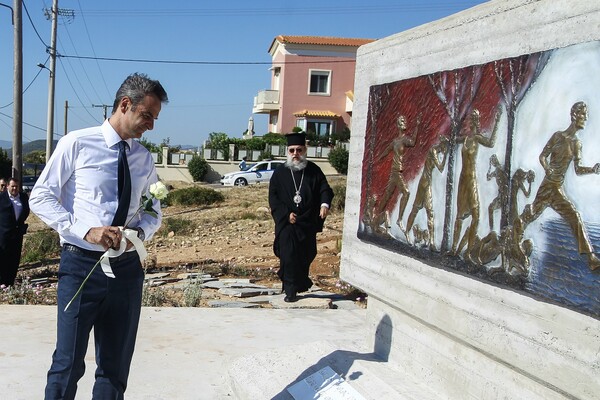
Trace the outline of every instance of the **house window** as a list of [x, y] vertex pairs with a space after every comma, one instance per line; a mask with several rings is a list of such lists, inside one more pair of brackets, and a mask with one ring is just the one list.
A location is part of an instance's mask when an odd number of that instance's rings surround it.
[[328, 95], [330, 94], [330, 81], [331, 71], [323, 70], [309, 70], [309, 94]]
[[272, 126], [271, 131], [273, 132], [277, 132], [278, 117], [278, 113], [276, 112], [272, 112], [271, 114], [270, 112], [269, 124]]
[[335, 120], [313, 119], [296, 119], [296, 126], [302, 127], [305, 131], [310, 145], [327, 145], [331, 140], [331, 135], [335, 128]]
[[316, 134], [317, 138], [326, 137], [330, 135], [332, 131], [333, 121], [312, 121], [308, 120], [306, 131], [312, 132]]
[[279, 67], [277, 67], [273, 69], [273, 82], [272, 89], [275, 90], [279, 90], [280, 86], [280, 80], [281, 68]]

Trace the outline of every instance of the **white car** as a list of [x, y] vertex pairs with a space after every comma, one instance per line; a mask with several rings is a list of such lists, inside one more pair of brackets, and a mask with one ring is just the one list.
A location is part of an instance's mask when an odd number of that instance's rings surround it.
[[220, 181], [221, 184], [227, 186], [245, 186], [249, 184], [265, 183], [269, 182], [274, 170], [280, 165], [284, 164], [284, 161], [266, 160], [249, 166], [249, 168], [245, 170], [228, 173], [223, 176]]

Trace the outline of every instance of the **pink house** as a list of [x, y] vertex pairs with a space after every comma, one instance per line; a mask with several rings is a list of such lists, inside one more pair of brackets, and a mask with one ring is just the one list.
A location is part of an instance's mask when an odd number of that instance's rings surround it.
[[280, 35], [273, 40], [268, 51], [272, 57], [271, 78], [271, 90], [260, 91], [254, 99], [253, 113], [269, 114], [268, 132], [288, 133], [298, 126], [307, 132], [311, 131], [322, 136], [342, 131], [346, 127], [350, 128], [351, 122], [356, 55], [358, 47], [374, 41], [373, 39], [363, 39], [305, 36], [292, 36]]

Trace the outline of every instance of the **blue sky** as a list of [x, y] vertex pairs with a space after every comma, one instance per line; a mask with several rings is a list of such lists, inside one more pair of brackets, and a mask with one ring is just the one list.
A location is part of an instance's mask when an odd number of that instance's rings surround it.
[[[126, 76], [133, 72], [142, 72], [162, 82], [171, 100], [163, 109], [153, 131], [147, 132], [143, 137], [157, 144], [170, 137], [170, 144], [201, 145], [211, 132], [225, 132], [231, 137], [241, 137], [251, 115], [255, 121], [255, 132], [260, 135], [266, 133], [267, 120], [264, 114], [252, 115], [252, 102], [257, 92], [269, 88], [270, 82], [268, 46], [277, 35], [305, 35], [368, 38], [379, 39], [475, 6], [483, 1], [422, 0], [417, 2], [412, 0], [322, 0], [284, 1], [279, 4], [269, 1], [224, 0], [219, 2], [138, 0], [132, 1], [106, 1], [59, 0], [59, 8], [73, 11], [74, 19], [59, 18], [57, 46], [59, 55], [56, 68], [55, 121], [55, 138], [60, 138], [64, 132], [65, 100], [69, 103], [67, 130], [72, 130], [100, 124], [103, 118], [103, 109], [92, 105], [112, 104], [116, 90]], [[46, 138], [48, 87], [48, 70], [38, 68], [38, 62], [50, 66], [46, 49], [50, 42], [51, 22], [44, 16], [44, 9], [51, 9], [52, 0], [24, 0], [27, 11], [23, 10], [23, 87], [27, 88], [23, 97], [23, 142]], [[0, 140], [12, 141], [13, 34], [9, 9], [0, 6]], [[12, 7], [12, 0], [1, 0]]]

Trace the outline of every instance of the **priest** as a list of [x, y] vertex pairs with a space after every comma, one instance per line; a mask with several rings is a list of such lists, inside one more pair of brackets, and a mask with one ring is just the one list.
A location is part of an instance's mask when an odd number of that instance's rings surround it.
[[321, 232], [333, 198], [333, 192], [322, 170], [314, 163], [307, 160], [306, 134], [302, 133], [287, 134], [287, 162], [274, 171], [269, 187], [269, 203], [275, 224], [275, 238], [273, 246], [274, 253], [280, 260], [280, 267], [278, 273], [283, 285], [283, 290], [285, 294], [284, 301], [289, 302], [294, 302], [298, 300], [297, 293], [306, 291], [313, 285], [309, 277], [309, 268], [317, 253], [316, 233]]

